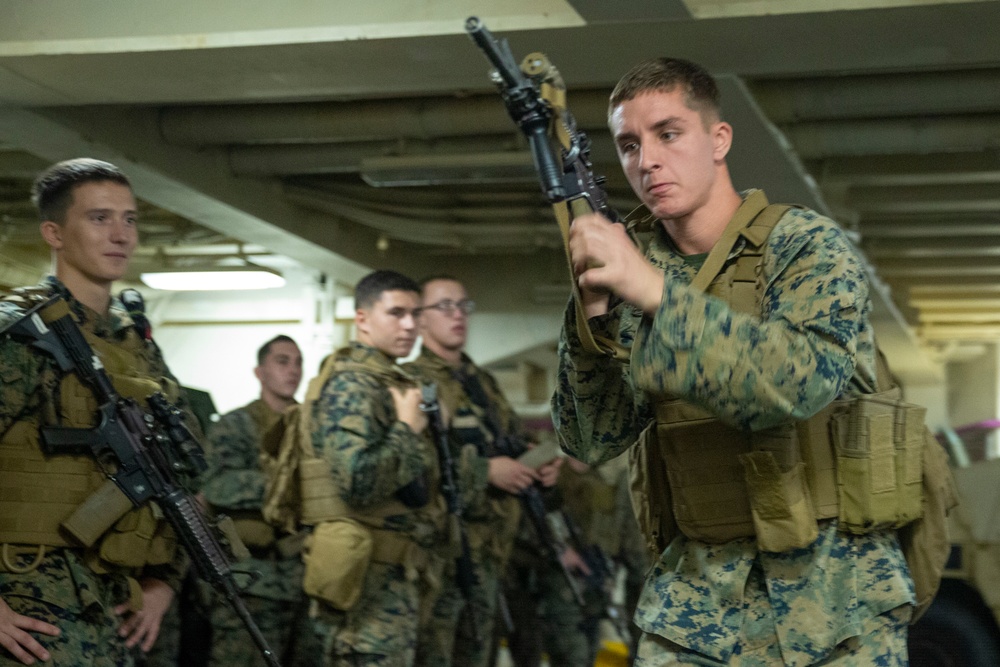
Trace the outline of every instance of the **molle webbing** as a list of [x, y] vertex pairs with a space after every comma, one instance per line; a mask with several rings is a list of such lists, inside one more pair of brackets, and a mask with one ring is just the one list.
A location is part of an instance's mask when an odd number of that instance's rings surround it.
[[[38, 419], [32, 415], [14, 422], [0, 439], [0, 477], [4, 481], [0, 490], [0, 543], [70, 547], [91, 547], [104, 535], [104, 531], [124, 517], [132, 507], [121, 492], [108, 487], [110, 483], [90, 455], [46, 455], [42, 452]], [[111, 343], [82, 328], [86, 340], [100, 359], [116, 390], [122, 397], [135, 399], [143, 405], [147, 396], [162, 389], [161, 385], [142, 373], [150, 371], [143, 342], [130, 329], [121, 343]], [[62, 377], [58, 387], [59, 426], [73, 428], [91, 428], [96, 426], [97, 402], [91, 390], [84, 385], [73, 372]], [[70, 312], [65, 301], [58, 301], [39, 313], [44, 321], [51, 321]], [[30, 307], [50, 294], [26, 290], [11, 300], [25, 303]]]
[[57, 546], [76, 546], [71, 537], [59, 528], [61, 522], [71, 515], [105, 480], [92, 457], [84, 455], [47, 457], [42, 454], [38, 441], [38, 425], [36, 421], [26, 419], [14, 423], [0, 441], [0, 477], [4, 481], [0, 485], [0, 543]]
[[[677, 529], [689, 537], [713, 543], [754, 536], [762, 550], [779, 552], [808, 545], [817, 537], [817, 520], [838, 518], [841, 530], [858, 533], [902, 526], [921, 516], [921, 480], [924, 409], [901, 401], [899, 389], [892, 386], [883, 359], [879, 359], [878, 385], [869, 394], [834, 402], [809, 419], [752, 432], [731, 428], [706, 411], [680, 399], [664, 396], [655, 400], [655, 430], [645, 432], [632, 458], [633, 464], [645, 462], [647, 473], [633, 469], [633, 485], [639, 501], [643, 493], [658, 493], [671, 501], [675, 524], [664, 517], [638, 511], [652, 548], [662, 550]], [[731, 222], [691, 284], [728, 303], [735, 311], [762, 317], [764, 248], [769, 235], [789, 206], [768, 206], [762, 192], [754, 192]], [[669, 494], [664, 494], [657, 479], [666, 480]]]
[[326, 360], [318, 376], [310, 381], [303, 403], [286, 412], [283, 418], [285, 434], [279, 443], [267, 438], [262, 442], [265, 453], [275, 458], [264, 505], [265, 518], [290, 532], [296, 530], [298, 524], [313, 525], [345, 518], [357, 521], [370, 531], [373, 542], [373, 561], [423, 567], [428, 555], [408, 535], [384, 528], [386, 518], [416, 511], [394, 500], [363, 510], [352, 509], [342, 499], [332, 479], [329, 463], [315, 452], [312, 437], [312, 410], [324, 387], [335, 373], [349, 371], [374, 375], [390, 386], [413, 385], [413, 379], [401, 369], [380, 367], [350, 359], [352, 348], [343, 348]]

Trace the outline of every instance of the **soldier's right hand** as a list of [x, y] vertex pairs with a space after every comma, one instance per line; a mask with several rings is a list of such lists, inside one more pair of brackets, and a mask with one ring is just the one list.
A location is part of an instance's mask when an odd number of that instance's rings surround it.
[[36, 662], [36, 658], [43, 661], [48, 661], [51, 657], [48, 651], [28, 633], [29, 631], [57, 637], [60, 633], [60, 629], [51, 624], [16, 613], [0, 597], [0, 644], [18, 660], [25, 665], [30, 665]]
[[511, 494], [517, 494], [533, 484], [539, 477], [536, 471], [512, 458], [503, 456], [489, 458], [488, 483]]
[[427, 415], [420, 410], [421, 392], [419, 388], [410, 387], [402, 391], [395, 387], [389, 387], [398, 420], [406, 424], [416, 433], [420, 433], [424, 431], [428, 423]]

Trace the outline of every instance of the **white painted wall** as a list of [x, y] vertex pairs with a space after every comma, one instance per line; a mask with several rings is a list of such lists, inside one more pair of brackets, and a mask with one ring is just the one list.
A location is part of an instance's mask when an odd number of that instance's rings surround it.
[[253, 374], [257, 351], [264, 342], [279, 334], [289, 335], [296, 340], [303, 352], [304, 378], [298, 394], [301, 400], [308, 380], [315, 375], [323, 357], [347, 340], [347, 327], [333, 320], [332, 305], [336, 287], [321, 284], [315, 272], [298, 269], [284, 270], [288, 282], [284, 288], [268, 290], [217, 292], [184, 292], [164, 293], [142, 288], [155, 337], [162, 349], [172, 371], [184, 385], [208, 391], [220, 412], [224, 413], [249, 402], [259, 395], [259, 384]]
[[[147, 312], [154, 328], [154, 336], [161, 347], [172, 371], [184, 385], [208, 391], [220, 412], [224, 413], [249, 402], [259, 395], [259, 385], [253, 374], [257, 351], [263, 343], [278, 334], [286, 334], [296, 340], [303, 352], [304, 373], [298, 396], [301, 400], [309, 379], [316, 375], [323, 357], [349, 341], [352, 335], [352, 322], [334, 319], [334, 303], [338, 296], [353, 296], [353, 288], [331, 281], [321, 284], [317, 273], [300, 267], [283, 269], [288, 284], [281, 289], [221, 292], [162, 292], [140, 287], [147, 301]], [[479, 364], [487, 364], [557, 340], [562, 318], [513, 312], [474, 314], [470, 319], [468, 352]]]

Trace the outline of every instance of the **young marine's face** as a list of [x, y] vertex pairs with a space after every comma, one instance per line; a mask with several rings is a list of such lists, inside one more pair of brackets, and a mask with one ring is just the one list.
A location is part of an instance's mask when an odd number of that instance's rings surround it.
[[81, 183], [72, 190], [72, 200], [62, 224], [51, 221], [42, 222], [43, 234], [49, 244], [56, 252], [57, 274], [66, 281], [85, 280], [94, 284], [107, 285], [123, 277], [138, 242], [136, 202], [131, 190], [127, 186], [111, 181]]
[[285, 341], [280, 341], [272, 343], [264, 360], [255, 370], [255, 374], [261, 383], [262, 395], [269, 394], [281, 400], [289, 400], [293, 398], [302, 378], [302, 356], [297, 344]]
[[650, 211], [661, 220], [684, 218], [696, 211], [708, 202], [730, 144], [731, 126], [718, 120], [707, 126], [701, 113], [686, 106], [684, 91], [679, 87], [669, 91], [648, 91], [618, 105], [611, 114], [610, 125], [623, 170], [633, 190]]
[[370, 308], [358, 309], [355, 318], [359, 340], [378, 349], [387, 355], [396, 358], [408, 356], [417, 338], [416, 313], [419, 306], [419, 295], [415, 292], [396, 290], [382, 292], [380, 297]]
[[[456, 281], [443, 279], [430, 281], [424, 286], [419, 321], [419, 327], [424, 343], [434, 352], [440, 354], [439, 350], [458, 351], [464, 349], [467, 338], [468, 316], [463, 309], [454, 306], [469, 299], [463, 284]], [[431, 306], [448, 302], [453, 306], [449, 312]]]

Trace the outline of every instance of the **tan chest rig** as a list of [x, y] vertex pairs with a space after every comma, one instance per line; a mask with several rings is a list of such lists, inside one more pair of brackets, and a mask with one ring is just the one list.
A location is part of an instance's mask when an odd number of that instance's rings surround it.
[[[152, 502], [136, 509], [104, 474], [90, 455], [45, 455], [40, 444], [39, 427], [55, 425], [74, 428], [94, 428], [98, 405], [92, 392], [72, 372], [60, 378], [57, 391], [43, 398], [41, 409], [13, 423], [0, 439], [0, 545], [0, 571], [28, 572], [40, 563], [46, 547], [81, 548], [89, 565], [99, 573], [171, 562], [177, 539]], [[179, 387], [166, 377], [159, 382], [153, 378], [145, 343], [130, 327], [121, 342], [109, 342], [82, 327], [86, 339], [100, 359], [120, 396], [134, 399], [143, 406], [148, 395], [161, 390], [172, 403], [179, 397]], [[23, 554], [34, 554], [26, 566]], [[28, 305], [33, 294], [26, 292]], [[42, 424], [39, 415], [46, 415]]]
[[335, 373], [352, 371], [376, 376], [388, 386], [413, 386], [413, 379], [398, 368], [357, 361], [351, 358], [352, 348], [342, 348], [328, 359], [318, 376], [310, 381], [303, 403], [286, 411], [278, 428], [270, 430], [262, 442], [266, 457], [272, 458], [265, 466], [268, 470], [269, 480], [263, 512], [265, 519], [289, 532], [296, 530], [296, 524], [312, 526], [325, 522], [348, 518], [364, 526], [371, 532], [374, 543], [373, 560], [377, 562], [422, 566], [428, 555], [406, 534], [385, 527], [388, 517], [420, 512], [443, 525], [447, 511], [440, 493], [437, 468], [428, 480], [429, 500], [423, 508], [411, 508], [394, 499], [362, 510], [349, 507], [341, 498], [332, 480], [329, 463], [315, 452], [312, 442], [311, 412], [325, 385]]
[[[634, 510], [652, 551], [658, 556], [679, 532], [692, 539], [716, 544], [753, 536], [763, 551], [781, 552], [810, 545], [818, 535], [818, 520], [838, 518], [840, 530], [858, 534], [905, 525], [920, 517], [925, 408], [902, 402], [879, 352], [879, 392], [852, 399], [837, 401], [807, 420], [751, 432], [728, 426], [700, 407], [671, 396], [653, 397], [655, 419], [630, 451], [631, 488]], [[750, 210], [743, 221], [735, 218], [691, 284], [742, 312], [759, 316], [764, 288], [762, 271], [767, 237], [789, 206], [768, 206], [761, 192], [761, 207]], [[732, 256], [739, 237], [745, 245]]]
[[[453, 376], [451, 367], [438, 358], [427, 358], [425, 352], [411, 364], [436, 382], [440, 401], [451, 417], [450, 430], [465, 447], [476, 450], [475, 456], [491, 457], [497, 455], [494, 446], [494, 435], [457, 378]], [[510, 555], [521, 518], [521, 503], [518, 497], [489, 486], [484, 500], [485, 504], [479, 507], [466, 506], [463, 518], [470, 547], [476, 553], [486, 553], [497, 563], [505, 563]], [[490, 401], [498, 401], [492, 382], [481, 377], [480, 384]], [[462, 461], [466, 455], [464, 451], [459, 457]], [[481, 373], [481, 369], [476, 368], [472, 372]], [[465, 359], [463, 363], [473, 363]]]

